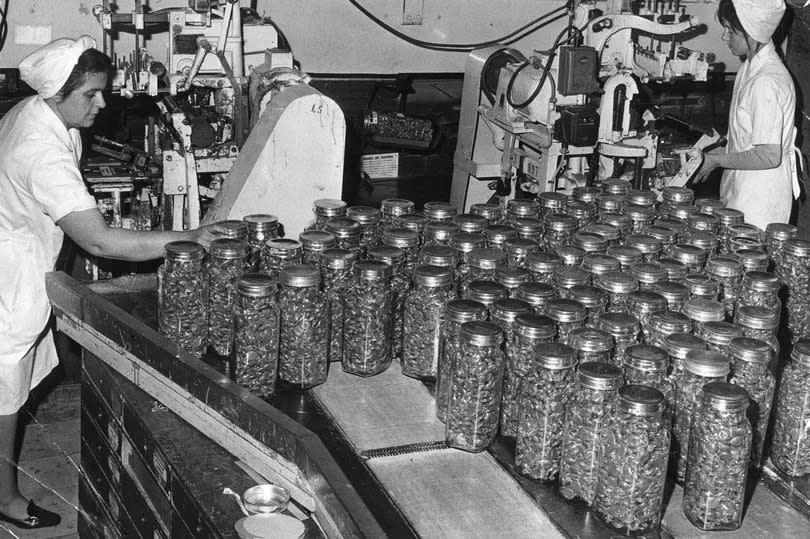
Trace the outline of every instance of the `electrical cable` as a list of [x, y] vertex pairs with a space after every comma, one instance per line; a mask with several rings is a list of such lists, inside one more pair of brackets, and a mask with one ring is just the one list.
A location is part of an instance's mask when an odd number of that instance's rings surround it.
[[0, 52], [3, 49], [8, 35], [8, 17], [10, 0], [4, 0], [3, 8], [0, 8]]

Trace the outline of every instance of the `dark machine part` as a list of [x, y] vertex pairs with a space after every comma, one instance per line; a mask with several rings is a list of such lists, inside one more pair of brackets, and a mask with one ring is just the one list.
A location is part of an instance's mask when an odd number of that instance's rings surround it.
[[421, 150], [428, 149], [434, 141], [436, 134], [436, 129], [430, 120], [414, 117], [399, 113], [392, 113], [369, 111], [364, 115], [363, 126], [364, 133], [371, 136], [373, 141], [377, 143]]
[[612, 131], [622, 131], [623, 111], [625, 105], [626, 95], [626, 87], [623, 85], [618, 85], [614, 91], [613, 110], [613, 120]]
[[583, 105], [581, 106], [572, 106], [559, 109], [560, 117], [555, 124], [555, 136], [563, 145], [583, 147], [586, 146], [595, 146], [598, 140], [598, 135], [599, 117], [595, 106], [591, 105]]
[[501, 69], [509, 64], [526, 62], [526, 58], [520, 51], [510, 48], [504, 48], [493, 53], [486, 61], [482, 69], [481, 80], [481, 88], [490, 104], [494, 104]]
[[191, 133], [190, 138], [192, 147], [197, 148], [207, 148], [213, 145], [217, 139], [217, 129], [201, 115], [193, 115], [188, 119], [191, 129]]
[[565, 96], [583, 94], [589, 94], [597, 91], [599, 87], [597, 78], [599, 62], [598, 54], [595, 48], [586, 46], [564, 46], [559, 49], [559, 65], [558, 86], [557, 90], [560, 94]]

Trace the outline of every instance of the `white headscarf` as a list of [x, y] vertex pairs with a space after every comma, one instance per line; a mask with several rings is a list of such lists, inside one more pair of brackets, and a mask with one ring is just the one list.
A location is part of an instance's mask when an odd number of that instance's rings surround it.
[[745, 31], [749, 34], [751, 38], [761, 43], [768, 43], [781, 21], [786, 8], [784, 0], [732, 0], [734, 6], [738, 17]]
[[41, 98], [46, 99], [55, 96], [68, 79], [80, 56], [86, 49], [95, 48], [96, 42], [92, 37], [84, 35], [75, 40], [66, 38], [53, 41], [24, 58], [19, 66], [21, 79], [36, 91]]

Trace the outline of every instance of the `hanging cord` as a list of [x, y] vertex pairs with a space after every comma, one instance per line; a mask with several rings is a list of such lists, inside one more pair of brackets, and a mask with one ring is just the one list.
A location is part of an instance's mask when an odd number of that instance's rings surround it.
[[3, 8], [0, 8], [0, 52], [3, 49], [8, 35], [8, 20], [9, 6], [10, 0], [4, 0]]

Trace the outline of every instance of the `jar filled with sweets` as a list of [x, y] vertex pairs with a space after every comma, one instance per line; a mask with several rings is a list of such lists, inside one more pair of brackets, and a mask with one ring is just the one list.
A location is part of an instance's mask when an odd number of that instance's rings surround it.
[[415, 203], [406, 199], [392, 198], [382, 200], [380, 204], [380, 208], [382, 216], [381, 225], [383, 231], [388, 229], [397, 227], [396, 219], [401, 216], [415, 212]]
[[613, 349], [613, 336], [601, 330], [586, 327], [576, 329], [571, 332], [570, 341], [570, 346], [577, 350], [577, 358], [579, 363], [588, 362], [601, 362], [610, 363]]
[[763, 243], [761, 240], [745, 236], [733, 236], [730, 241], [730, 250], [733, 252], [743, 249], [755, 250], [765, 252], [765, 248]]
[[684, 237], [688, 227], [687, 223], [684, 220], [667, 216], [658, 219], [654, 222], [654, 226], [671, 230], [675, 235], [679, 242], [680, 238]]
[[514, 224], [518, 219], [525, 218], [529, 218], [538, 219], [540, 215], [540, 205], [536, 200], [527, 198], [525, 199], [519, 199], [515, 198], [508, 201], [507, 204], [507, 220], [510, 224]]
[[652, 291], [656, 284], [667, 280], [667, 273], [665, 269], [656, 263], [652, 262], [642, 262], [630, 266], [629, 273], [637, 279], [639, 283], [640, 290], [645, 291]]
[[233, 313], [236, 300], [236, 282], [247, 270], [247, 258], [249, 250], [249, 243], [241, 240], [223, 238], [213, 240], [210, 245], [208, 257], [205, 264], [205, 268], [208, 281], [208, 341], [217, 353], [223, 356], [230, 356], [233, 336]]
[[490, 309], [490, 321], [499, 325], [504, 333], [504, 345], [508, 346], [514, 338], [515, 324], [517, 316], [532, 314], [532, 306], [520, 299], [499, 299], [494, 302]]
[[344, 249], [325, 249], [320, 259], [320, 269], [324, 294], [329, 306], [329, 326], [330, 330], [329, 361], [341, 361], [343, 357], [343, 337], [345, 318], [344, 312], [346, 296], [352, 286], [352, 265], [358, 258], [356, 252]]
[[621, 195], [622, 199], [631, 189], [631, 183], [626, 180], [615, 178], [603, 180], [602, 185], [604, 192], [613, 195]]
[[157, 270], [158, 282], [158, 327], [160, 334], [165, 336], [181, 349], [199, 358], [204, 353], [207, 346], [208, 320], [208, 281], [204, 268], [205, 249], [199, 243], [188, 241], [176, 241], [167, 243], [164, 247], [164, 264]]
[[538, 251], [538, 244], [534, 241], [527, 239], [516, 238], [505, 241], [504, 248], [507, 254], [507, 265], [515, 267], [525, 267], [526, 257], [530, 254]]
[[628, 203], [640, 206], [653, 207], [655, 204], [657, 199], [656, 194], [649, 190], [637, 189], [631, 189], [626, 193], [625, 198]]
[[766, 342], [746, 337], [738, 337], [733, 339], [729, 347], [731, 354], [731, 373], [728, 381], [747, 390], [750, 401], [749, 405], [751, 413], [753, 434], [752, 439], [751, 464], [757, 470], [762, 465], [764, 443], [773, 404], [775, 385], [775, 379], [769, 367], [774, 355], [772, 348]]
[[606, 310], [608, 299], [607, 293], [603, 290], [597, 287], [586, 285], [576, 285], [568, 289], [566, 297], [579, 302], [586, 306], [587, 311], [586, 326], [594, 328], [597, 327], [599, 318]]
[[519, 299], [525, 301], [531, 305], [535, 314], [541, 315], [545, 315], [545, 307], [549, 301], [557, 297], [556, 289], [551, 285], [540, 283], [530, 282], [532, 283], [524, 283], [518, 286], [514, 293], [515, 299]]
[[518, 234], [518, 238], [531, 241], [536, 244], [540, 243], [542, 239], [543, 229], [543, 224], [541, 220], [534, 218], [521, 218], [514, 221], [513, 225]]
[[269, 397], [275, 394], [278, 369], [279, 313], [277, 298], [277, 282], [267, 275], [258, 273], [247, 273], [237, 280], [237, 298], [234, 310], [234, 339], [232, 357], [236, 382], [258, 396]]
[[649, 386], [659, 390], [665, 397], [668, 415], [672, 415], [674, 404], [674, 387], [668, 376], [669, 357], [667, 351], [660, 347], [643, 344], [637, 344], [627, 348], [623, 366], [623, 371], [625, 383]]
[[560, 297], [567, 297], [568, 289], [578, 285], [582, 286], [591, 284], [591, 277], [589, 273], [577, 267], [569, 266], [562, 266], [553, 270], [552, 284], [557, 288]]
[[243, 241], [248, 241], [249, 237], [249, 226], [247, 222], [238, 220], [225, 220], [214, 223], [211, 227], [212, 235], [218, 238], [229, 239], [237, 239]]
[[393, 310], [393, 357], [401, 357], [404, 302], [407, 293], [410, 287], [410, 279], [403, 271], [405, 260], [405, 252], [396, 247], [381, 245], [369, 249], [367, 255], [369, 260], [378, 260], [389, 264], [392, 268], [390, 284], [393, 294], [394, 305]]
[[614, 257], [602, 254], [588, 254], [583, 259], [581, 268], [591, 274], [592, 279], [600, 275], [610, 272], [621, 270], [621, 263]]
[[704, 340], [707, 344], [709, 350], [719, 352], [730, 359], [730, 353], [729, 346], [732, 340], [736, 337], [744, 336], [741, 328], [736, 325], [727, 322], [719, 321], [700, 322], [695, 330], [694, 334]]
[[597, 219], [597, 209], [595, 205], [587, 203], [581, 201], [571, 200], [567, 205], [565, 213], [577, 219], [577, 225], [580, 230]]
[[313, 212], [315, 219], [307, 228], [309, 230], [318, 230], [327, 231], [326, 223], [331, 219], [345, 216], [347, 212], [347, 205], [345, 201], [334, 199], [319, 199], [314, 201]]
[[458, 225], [451, 221], [431, 221], [426, 224], [424, 232], [424, 246], [431, 246], [438, 245], [443, 246], [450, 246], [452, 236], [458, 232]]
[[[391, 268], [385, 261], [369, 261], [355, 262], [353, 269], [353, 286], [346, 292], [343, 331], [337, 338], [343, 341], [342, 367], [345, 372], [365, 377], [378, 374], [388, 369], [393, 359], [393, 314], [394, 300], [393, 291], [390, 286]], [[332, 338], [336, 337], [333, 331]]]
[[767, 253], [773, 261], [774, 267], [779, 268], [783, 263], [781, 259], [784, 242], [793, 239], [798, 238], [799, 234], [799, 229], [795, 226], [784, 223], [772, 223], [767, 225], [765, 232], [765, 241]]
[[509, 297], [513, 297], [517, 289], [520, 284], [531, 282], [531, 273], [523, 267], [515, 267], [502, 265], [497, 268], [495, 272], [495, 281], [503, 285], [507, 288]]
[[460, 232], [455, 234], [451, 238], [450, 245], [457, 253], [458, 265], [455, 272], [457, 280], [460, 280], [470, 272], [469, 257], [470, 253], [475, 249], [484, 247], [485, 243], [485, 238], [479, 233], [472, 233]]
[[606, 255], [611, 256], [620, 262], [620, 271], [627, 271], [631, 265], [638, 263], [643, 261], [643, 253], [638, 249], [624, 245], [612, 245], [607, 248]]
[[471, 205], [470, 214], [481, 216], [485, 219], [486, 225], [499, 224], [505, 221], [503, 208], [499, 204], [491, 203], [479, 203]]
[[685, 302], [683, 313], [689, 317], [693, 325], [693, 332], [698, 335], [701, 330], [700, 325], [706, 322], [721, 322], [725, 320], [725, 310], [722, 304], [716, 301], [693, 298]]
[[455, 275], [458, 264], [458, 256], [456, 251], [449, 246], [433, 245], [426, 245], [420, 249], [418, 260], [418, 265], [432, 265], [449, 268], [451, 275], [455, 280]]
[[597, 187], [577, 186], [572, 189], [572, 198], [575, 200], [585, 202], [590, 204], [594, 204], [599, 195], [603, 192], [601, 189]]
[[623, 534], [636, 535], [654, 532], [659, 528], [662, 509], [670, 435], [668, 423], [664, 418], [665, 400], [661, 392], [651, 387], [635, 385], [624, 385], [618, 391], [618, 398], [615, 411], [611, 416], [602, 439], [593, 507], [598, 517], [607, 525]]
[[779, 312], [765, 307], [753, 306], [742, 306], [735, 314], [734, 321], [735, 325], [741, 329], [742, 336], [758, 339], [767, 342], [778, 356], [780, 351], [780, 345], [777, 337], [777, 333], [779, 324]]
[[794, 340], [810, 335], [810, 241], [792, 239], [784, 242], [782, 250], [781, 268], [777, 270], [788, 290], [787, 310], [788, 314], [788, 327]]
[[705, 213], [697, 213], [689, 216], [687, 220], [688, 226], [690, 230], [687, 233], [688, 237], [693, 237], [693, 232], [708, 232], [713, 234], [717, 233], [719, 226], [719, 219], [717, 216]]
[[469, 213], [467, 214], [458, 214], [453, 220], [458, 226], [461, 233], [482, 234], [485, 227], [488, 225], [488, 219], [481, 215], [473, 213]]
[[497, 324], [479, 321], [462, 323], [460, 334], [461, 348], [456, 361], [451, 366], [449, 401], [445, 431], [446, 441], [449, 447], [475, 452], [484, 451], [494, 440], [498, 431], [503, 386], [504, 356], [501, 345], [503, 338], [501, 329]]
[[324, 295], [319, 289], [321, 282], [321, 275], [317, 267], [302, 264], [285, 267], [279, 273], [280, 290], [279, 295], [280, 323], [279, 354], [279, 378], [296, 386], [301, 389], [308, 389], [324, 383], [327, 377], [329, 345], [329, 311], [327, 301]]
[[521, 314], [515, 318], [513, 325], [514, 337], [506, 342], [505, 352], [506, 364], [500, 422], [500, 431], [502, 436], [515, 437], [517, 432], [520, 390], [523, 379], [530, 371], [537, 355], [538, 346], [544, 343], [551, 343], [555, 335], [556, 329], [554, 322], [547, 317], [530, 314]]
[[686, 265], [689, 273], [701, 273], [708, 258], [707, 252], [703, 249], [694, 245], [680, 243], [672, 246], [670, 253], [670, 257]]
[[561, 245], [552, 250], [560, 258], [563, 266], [579, 268], [587, 253], [585, 250], [573, 245]]
[[430, 221], [451, 221], [457, 214], [456, 208], [451, 204], [447, 202], [435, 201], [437, 202], [426, 202], [423, 207], [424, 214]]
[[395, 218], [396, 227], [412, 230], [418, 234], [420, 247], [424, 242], [424, 233], [429, 220], [425, 215], [418, 213], [411, 213]]
[[781, 285], [779, 280], [775, 274], [761, 271], [749, 271], [744, 274], [741, 283], [741, 290], [735, 306], [735, 310], [747, 305], [763, 307], [777, 312], [781, 312], [782, 305], [779, 296], [779, 292]]
[[621, 238], [619, 243], [623, 244], [625, 237], [632, 233], [634, 221], [629, 216], [622, 213], [605, 213], [600, 216], [600, 222], [606, 223], [619, 229]]
[[640, 328], [638, 320], [634, 317], [625, 313], [606, 313], [600, 317], [599, 324], [599, 329], [608, 333], [613, 337], [613, 353], [612, 362], [616, 365], [621, 367], [624, 363], [626, 350], [628, 347], [638, 343]]
[[731, 226], [744, 223], [744, 213], [736, 209], [730, 208], [725, 208], [718, 210], [715, 214], [719, 220], [717, 235], [720, 242], [720, 256], [731, 256], [730, 240], [732, 236], [730, 229]]
[[261, 259], [263, 247], [267, 241], [278, 237], [279, 224], [277, 216], [266, 214], [252, 214], [244, 217], [243, 221], [247, 223], [248, 231], [248, 242], [250, 246], [250, 253], [248, 259], [248, 265], [251, 270], [258, 271], [261, 267]]
[[659, 255], [652, 260], [656, 261], [661, 258], [669, 255], [672, 246], [678, 242], [678, 233], [671, 228], [654, 225], [649, 227], [648, 228], [646, 234], [660, 242], [661, 247]]
[[332, 233], [320, 230], [310, 230], [302, 232], [299, 236], [299, 241], [302, 246], [302, 263], [319, 266], [322, 253], [327, 249], [335, 248], [338, 242]]
[[795, 343], [791, 355], [791, 362], [786, 366], [779, 385], [773, 436], [770, 453], [771, 460], [778, 469], [790, 477], [798, 477], [810, 473], [810, 433], [807, 428], [810, 423], [810, 339], [802, 338]]
[[346, 209], [346, 216], [355, 220], [361, 225], [362, 229], [361, 245], [367, 249], [379, 245], [381, 241], [381, 227], [382, 215], [379, 209], [369, 206], [353, 206]]
[[625, 239], [625, 245], [635, 248], [642, 252], [644, 262], [655, 262], [660, 256], [662, 249], [662, 244], [660, 240], [655, 237], [648, 234], [643, 234], [636, 233], [628, 235]]
[[559, 472], [566, 407], [573, 392], [576, 362], [576, 353], [574, 349], [561, 343], [551, 343], [537, 349], [533, 365], [523, 380], [520, 393], [515, 454], [515, 469], [518, 473], [538, 481], [552, 481], [557, 478]]
[[266, 241], [262, 254], [262, 261], [261, 272], [269, 275], [277, 280], [281, 269], [288, 266], [301, 264], [303, 255], [303, 247], [300, 242], [292, 239], [279, 238]]
[[733, 257], [741, 262], [746, 272], [753, 271], [768, 271], [770, 264], [770, 259], [767, 253], [761, 251], [750, 249], [738, 249], [733, 252]]
[[499, 249], [484, 247], [482, 248], [476, 248], [469, 252], [467, 259], [469, 265], [469, 269], [467, 273], [459, 276], [458, 282], [459, 294], [463, 296], [466, 292], [469, 283], [475, 280], [494, 280], [496, 267], [506, 264], [506, 253]]
[[601, 362], [579, 362], [575, 386], [567, 407], [563, 433], [563, 441], [560, 461], [559, 484], [560, 495], [569, 500], [578, 498], [590, 505], [593, 501], [595, 493], [600, 446], [604, 437], [605, 430], [614, 411], [619, 388], [622, 384], [622, 372], [617, 366]]
[[694, 201], [694, 205], [700, 213], [708, 215], [712, 215], [718, 210], [726, 207], [725, 203], [718, 199], [706, 198], [699, 198]]
[[583, 327], [587, 316], [587, 308], [581, 303], [575, 300], [559, 298], [549, 301], [546, 306], [546, 315], [557, 323], [557, 329], [558, 341], [563, 344], [570, 345], [570, 337], [573, 330]]
[[719, 297], [720, 284], [712, 278], [702, 273], [691, 273], [686, 276], [684, 283], [689, 289], [690, 295], [690, 299], [700, 299], [710, 301], [717, 301]]
[[382, 244], [401, 249], [405, 254], [405, 259], [401, 269], [404, 277], [410, 280], [413, 270], [417, 264], [419, 248], [419, 235], [415, 231], [403, 228], [389, 228], [383, 232]]
[[449, 269], [437, 266], [423, 265], [415, 269], [413, 275], [413, 287], [405, 298], [403, 323], [402, 362], [402, 374], [416, 378], [435, 377], [438, 365], [441, 322], [447, 302], [455, 297], [452, 287], [452, 277]]
[[[675, 204], [669, 208], [667, 215], [668, 218], [681, 221], [685, 225], [687, 225], [689, 216], [699, 213], [699, 209], [693, 205], [687, 204]], [[687, 233], [685, 229], [683, 233]]]
[[667, 307], [667, 303], [666, 298], [657, 293], [648, 291], [636, 291], [628, 295], [628, 309], [629, 313], [638, 320], [641, 331], [641, 337], [642, 341], [646, 341], [649, 337], [651, 317], [655, 312], [664, 311]]
[[670, 311], [679, 313], [682, 312], [684, 304], [690, 297], [689, 289], [681, 283], [669, 281], [665, 281], [654, 284], [653, 288], [654, 292], [664, 297], [666, 301], [666, 309]]
[[544, 220], [546, 216], [553, 214], [564, 214], [567, 206], [569, 197], [565, 193], [550, 191], [546, 191], [538, 194], [536, 198], [540, 206], [540, 218]]
[[598, 213], [600, 220], [606, 214], [620, 214], [624, 203], [624, 197], [620, 195], [616, 195], [607, 193], [601, 193], [597, 196], [596, 203]]
[[577, 220], [573, 217], [563, 214], [549, 214], [544, 219], [544, 233], [543, 242], [545, 249], [551, 251], [560, 246], [569, 244], [577, 227]]
[[336, 247], [353, 251], [357, 253], [357, 258], [361, 259], [365, 258], [365, 250], [362, 244], [363, 230], [361, 224], [357, 221], [349, 217], [331, 218], [326, 224], [326, 229], [335, 236], [337, 242]]
[[680, 333], [673, 333], [664, 338], [664, 348], [667, 352], [669, 356], [669, 364], [670, 366], [669, 377], [675, 386], [678, 378], [682, 375], [687, 354], [694, 350], [698, 350], [703, 351], [707, 350], [707, 345], [704, 340], [689, 333], [684, 332]]
[[659, 211], [664, 214], [667, 214], [668, 208], [676, 204], [692, 204], [694, 201], [694, 191], [688, 188], [675, 186], [665, 186], [661, 192], [662, 204]]
[[686, 265], [672, 258], [660, 258], [656, 263], [663, 268], [667, 272], [668, 281], [683, 284], [689, 271]]
[[754, 225], [747, 223], [743, 223], [741, 224], [731, 225], [729, 228], [732, 240], [735, 238], [744, 237], [753, 240], [759, 244], [759, 250], [766, 250], [763, 241], [763, 231]]
[[683, 363], [683, 371], [674, 381], [676, 390], [675, 405], [675, 416], [673, 426], [674, 453], [677, 454], [677, 467], [675, 471], [676, 480], [682, 484], [686, 475], [688, 450], [690, 442], [690, 426], [702, 387], [706, 384], [714, 382], [725, 382], [730, 370], [730, 363], [728, 357], [718, 352], [712, 351], [693, 350], [688, 352]]
[[716, 256], [708, 260], [706, 266], [706, 274], [716, 280], [720, 285], [720, 293], [719, 298], [726, 310], [726, 316], [732, 319], [734, 312], [734, 305], [740, 290], [744, 269], [740, 262], [732, 258]]
[[615, 226], [601, 222], [593, 222], [585, 226], [581, 231], [599, 235], [603, 240], [607, 241], [607, 248], [618, 245], [621, 239], [621, 231]]
[[530, 253], [526, 259], [525, 267], [532, 273], [532, 280], [537, 283], [552, 284], [553, 280], [553, 275], [554, 269], [562, 266], [562, 261], [556, 254], [544, 252]]
[[490, 312], [493, 304], [499, 300], [508, 298], [508, 291], [506, 287], [493, 281], [481, 280], [471, 282], [467, 289], [467, 291], [463, 298], [484, 304], [487, 310], [487, 319], [489, 318]]
[[701, 391], [691, 424], [690, 441], [682, 505], [685, 516], [697, 528], [708, 531], [739, 529], [742, 520], [752, 439], [752, 429], [746, 413], [749, 402], [748, 393], [741, 387], [732, 384], [719, 382], [706, 384]]
[[582, 249], [587, 254], [604, 254], [609, 242], [600, 235], [592, 232], [579, 231], [574, 233], [572, 240], [572, 245]]
[[639, 289], [639, 282], [633, 275], [623, 272], [611, 272], [598, 276], [595, 281], [596, 286], [606, 291], [609, 295], [608, 302], [607, 311], [617, 313], [627, 312], [627, 298], [630, 293]]
[[435, 391], [436, 415], [442, 422], [446, 422], [450, 391], [452, 383], [451, 372], [452, 366], [457, 361], [461, 349], [460, 330], [463, 323], [473, 321], [485, 321], [487, 316], [487, 307], [479, 302], [462, 299], [456, 299], [447, 302], [444, 319], [441, 328], [440, 352]]
[[649, 330], [645, 343], [663, 348], [666, 348], [665, 338], [674, 333], [689, 333], [691, 330], [691, 320], [682, 313], [670, 311], [660, 311], [655, 313], [650, 317]]
[[642, 234], [646, 232], [647, 227], [651, 226], [654, 220], [655, 214], [655, 209], [651, 206], [644, 206], [633, 204], [625, 204], [622, 210], [623, 214], [629, 217], [632, 222], [631, 232], [634, 234]]

